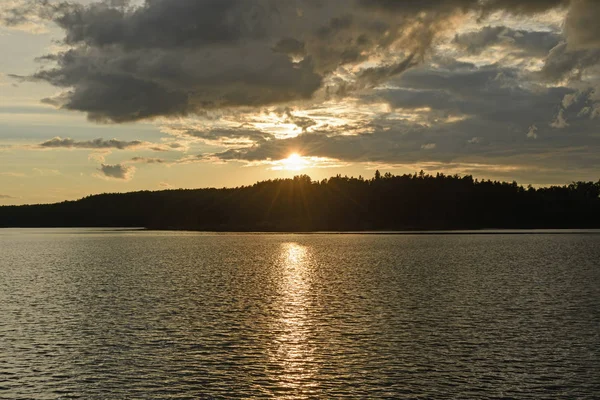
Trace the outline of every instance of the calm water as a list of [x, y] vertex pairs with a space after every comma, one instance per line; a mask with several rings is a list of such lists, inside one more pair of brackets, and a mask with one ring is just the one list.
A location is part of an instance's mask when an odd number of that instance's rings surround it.
[[0, 230], [0, 399], [254, 398], [598, 398], [600, 394], [600, 234], [456, 235], [244, 235], [86, 230]]

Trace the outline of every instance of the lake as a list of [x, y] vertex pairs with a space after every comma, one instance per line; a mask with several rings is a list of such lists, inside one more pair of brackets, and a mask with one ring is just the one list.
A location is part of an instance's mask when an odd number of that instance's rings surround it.
[[368, 234], [224, 234], [87, 229], [0, 229], [0, 399], [110, 398], [185, 399], [208, 398], [541, 398], [588, 399], [600, 397], [600, 236], [599, 232], [402, 235]]

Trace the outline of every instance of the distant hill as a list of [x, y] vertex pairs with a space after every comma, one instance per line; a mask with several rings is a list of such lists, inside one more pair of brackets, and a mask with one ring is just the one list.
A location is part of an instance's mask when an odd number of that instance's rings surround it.
[[222, 231], [324, 231], [469, 229], [492, 228], [600, 228], [600, 182], [577, 182], [567, 186], [540, 188], [524, 188], [515, 182], [479, 181], [470, 176], [427, 175], [422, 172], [418, 174], [397, 176], [377, 172], [374, 178], [368, 179], [337, 176], [321, 181], [313, 181], [306, 174], [290, 179], [269, 180], [238, 188], [150, 191], [89, 196], [79, 200], [45, 205], [0, 206], [0, 227], [144, 227], [154, 229], [176, 229]]

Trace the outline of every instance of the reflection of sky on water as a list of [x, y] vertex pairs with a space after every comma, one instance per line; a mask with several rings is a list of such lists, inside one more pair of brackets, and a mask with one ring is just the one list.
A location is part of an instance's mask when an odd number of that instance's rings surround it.
[[293, 390], [294, 396], [299, 396], [299, 388], [307, 397], [316, 372], [316, 366], [314, 358], [314, 343], [309, 340], [309, 335], [312, 324], [311, 320], [310, 301], [311, 277], [311, 257], [309, 248], [295, 243], [282, 243], [279, 261], [279, 295], [277, 309], [279, 315], [278, 319], [274, 322], [275, 342], [271, 353], [272, 363], [279, 366], [283, 370], [278, 373], [281, 380], [281, 385], [287, 389]]

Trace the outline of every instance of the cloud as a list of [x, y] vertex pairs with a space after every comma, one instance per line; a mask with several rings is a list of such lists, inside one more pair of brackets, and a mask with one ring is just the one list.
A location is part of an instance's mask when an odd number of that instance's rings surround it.
[[578, 50], [570, 51], [567, 42], [562, 42], [551, 50], [546, 59], [542, 68], [539, 73], [542, 78], [549, 81], [555, 82], [567, 79], [572, 79], [579, 80], [585, 71], [592, 67], [597, 66], [600, 61], [600, 49]]
[[15, 199], [15, 197], [8, 195], [6, 195], [0, 194], [0, 200], [7, 199]]
[[[201, 155], [200, 159], [215, 159], [225, 161], [259, 162], [281, 160], [287, 158], [290, 154], [295, 153], [303, 157], [337, 160], [344, 162], [373, 162], [380, 161], [393, 162], [401, 160], [415, 160], [421, 158], [425, 127], [407, 122], [398, 122], [388, 125], [383, 121], [373, 122], [372, 132], [350, 135], [346, 135], [343, 130], [337, 133], [324, 134], [319, 132], [303, 133], [295, 137], [268, 141], [249, 147], [228, 149], [222, 152]], [[381, 122], [384, 126], [378, 126]]]
[[360, 0], [364, 6], [377, 8], [383, 11], [403, 13], [407, 11], [418, 12], [425, 12], [433, 10], [440, 10], [457, 9], [465, 11], [470, 10], [476, 11], [480, 13], [488, 13], [496, 11], [505, 11], [512, 14], [517, 14], [530, 15], [558, 7], [563, 7], [569, 4], [569, 0], [539, 0], [533, 1], [511, 0], [489, 0], [485, 1], [475, 0], [450, 0], [428, 1], [377, 0]]
[[[75, 48], [58, 56], [58, 67], [38, 72], [31, 79], [45, 81], [69, 90], [53, 101], [62, 108], [87, 112], [89, 119], [96, 121], [124, 122], [161, 116], [184, 116], [206, 109], [242, 106], [259, 106], [309, 98], [320, 86], [321, 78], [312, 71], [310, 60], [294, 63], [284, 55], [276, 55], [271, 50], [257, 46], [244, 52], [244, 59], [240, 59], [240, 52], [229, 48], [205, 49], [198, 51], [187, 49], [156, 49], [128, 50], [118, 47], [106, 49]], [[99, 64], [105, 65], [104, 70], [94, 68]]]
[[250, 161], [279, 160], [287, 158], [292, 153], [296, 153], [302, 156], [313, 157], [323, 157], [332, 158], [349, 161], [357, 161], [368, 160], [369, 150], [361, 145], [365, 135], [351, 136], [337, 136], [329, 137], [317, 134], [304, 133], [293, 138], [270, 141], [251, 147], [238, 149], [230, 149], [210, 156], [223, 160], [239, 160]]
[[569, 126], [564, 116], [564, 109], [560, 109], [556, 117], [550, 124], [550, 126], [554, 128], [561, 129], [566, 127]]
[[46, 33], [48, 31], [47, 26], [47, 19], [49, 16], [46, 11], [47, 7], [45, 3], [41, 1], [37, 2], [24, 0], [3, 0], [0, 4], [0, 26], [36, 34]]
[[538, 135], [537, 134], [538, 129], [536, 125], [531, 125], [533, 126], [530, 126], [526, 136], [531, 139], [537, 139]]
[[122, 141], [115, 139], [105, 140], [100, 138], [87, 141], [79, 141], [69, 138], [56, 137], [39, 144], [40, 147], [45, 148], [70, 148], [93, 149], [116, 149], [123, 150], [129, 148], [134, 148], [139, 147], [145, 143], [138, 141]]
[[376, 67], [371, 67], [362, 71], [359, 76], [359, 82], [365, 85], [374, 86], [404, 72], [417, 64], [414, 60], [415, 54], [410, 54], [403, 60], [395, 64], [383, 65]]
[[69, 49], [42, 58], [55, 64], [23, 79], [46, 82], [65, 90], [62, 94], [46, 101], [64, 109], [85, 112], [92, 121], [126, 122], [159, 117], [178, 117], [201, 113], [206, 110], [234, 107], [258, 107], [310, 100], [319, 90], [330, 88], [332, 93], [345, 96], [351, 91], [378, 84], [400, 74], [421, 62], [439, 35], [452, 30], [458, 16], [464, 17], [470, 12], [481, 15], [497, 11], [529, 15], [565, 5], [567, 1], [553, 0], [526, 2], [511, 0], [452, 0], [416, 2], [381, 0], [348, 1], [344, 0], [279, 2], [260, 0], [154, 0], [135, 7], [124, 1], [98, 1], [87, 4], [33, 0], [3, 11], [1, 19], [7, 24], [14, 26], [34, 18], [52, 21], [65, 32], [61, 43]]
[[519, 51], [521, 56], [528, 56], [543, 57], [547, 56], [548, 52], [561, 42], [562, 36], [557, 33], [545, 31], [532, 31], [512, 29], [504, 26], [487, 26], [477, 31], [464, 33], [456, 35], [452, 42], [468, 53], [476, 55], [480, 54], [485, 50], [492, 46], [502, 46]]
[[164, 159], [156, 158], [138, 157], [134, 157], [129, 161], [136, 163], [155, 164], [161, 164], [166, 162]]
[[306, 54], [305, 45], [304, 43], [296, 39], [292, 38], [283, 38], [272, 48], [274, 52], [281, 53], [296, 57], [301, 57]]
[[102, 163], [105, 162], [106, 157], [112, 153], [110, 150], [99, 150], [93, 152], [88, 155], [88, 160], [89, 160]]
[[[522, 83], [528, 73], [496, 64], [478, 66], [450, 62], [417, 67], [391, 80], [388, 85], [371, 91], [350, 107], [357, 116], [365, 110], [380, 109], [382, 100], [389, 106], [385, 113], [374, 111], [339, 127], [318, 126], [295, 137], [266, 140], [251, 146], [229, 148], [219, 152], [202, 154], [201, 159], [254, 163], [262, 161], [280, 160], [295, 152], [306, 157], [318, 157], [356, 163], [375, 163], [404, 165], [418, 162], [491, 164], [509, 166], [518, 164], [525, 168], [543, 168], [551, 158], [553, 166], [567, 168], [600, 166], [596, 151], [600, 146], [600, 138], [596, 137], [597, 121], [589, 117], [594, 104], [593, 92], [565, 87], [549, 87], [531, 82], [526, 85]], [[550, 129], [557, 116], [557, 109], [569, 124], [560, 130]]]
[[111, 165], [105, 164], [101, 164], [101, 167], [97, 169], [101, 173], [99, 176], [111, 179], [121, 180], [128, 181], [132, 179], [135, 172], [136, 168], [132, 166], [127, 166], [120, 164]]
[[[567, 94], [575, 93], [573, 89], [558, 87], [549, 88], [532, 82], [527, 85], [522, 85], [523, 74], [519, 69], [491, 64], [478, 67], [471, 65], [450, 69], [443, 65], [436, 67], [423, 67], [414, 69], [393, 80], [394, 88], [385, 88], [375, 92], [393, 108], [411, 110], [427, 108], [430, 112], [427, 114], [433, 119], [449, 115], [462, 116], [466, 118], [477, 119], [525, 126], [529, 126], [533, 123], [549, 123], [554, 117], [553, 112]], [[470, 137], [481, 136], [475, 131]]]
[[292, 9], [287, 5], [269, 6], [262, 0], [209, 0], [200, 2], [195, 0], [156, 0], [134, 9], [110, 6], [106, 3], [95, 2], [87, 6], [74, 3], [47, 4], [43, 12], [65, 31], [64, 43], [72, 48], [64, 52], [50, 55], [45, 58], [56, 63], [56, 67], [42, 70], [28, 79], [46, 81], [67, 91], [50, 101], [65, 109], [84, 111], [91, 120], [122, 122], [162, 116], [183, 116], [204, 109], [234, 106], [257, 106], [309, 98], [321, 85], [322, 77], [315, 72], [310, 57], [294, 62], [288, 55], [272, 50], [274, 30], [284, 32], [283, 25], [277, 20]]
[[245, 126], [233, 127], [209, 127], [205, 128], [199, 127], [187, 127], [173, 127], [165, 128], [166, 132], [174, 136], [194, 138], [206, 143], [226, 146], [229, 145], [239, 145], [243, 143], [252, 144], [274, 139], [274, 135], [260, 130]]
[[[589, 0], [450, 0], [428, 1], [386, 0], [296, 0], [290, 3], [265, 0], [150, 0], [138, 6], [115, 2], [31, 2], [35, 7], [12, 13], [5, 23], [17, 24], [31, 17], [56, 24], [63, 32], [60, 50], [41, 58], [46, 63], [34, 74], [21, 79], [47, 82], [62, 89], [60, 94], [46, 102], [65, 109], [85, 112], [92, 121], [120, 123], [160, 117], [161, 130], [182, 143], [158, 143], [98, 139], [86, 141], [56, 138], [43, 143], [37, 148], [88, 148], [100, 163], [109, 150], [171, 150], [192, 148], [201, 157], [187, 156], [178, 162], [210, 160], [214, 162], [273, 163], [296, 151], [305, 157], [371, 164], [404, 165], [470, 165], [483, 170], [486, 163], [497, 171], [518, 165], [521, 171], [541, 169], [545, 163], [589, 171], [599, 165], [600, 79], [600, 33], [595, 22], [600, 3]], [[116, 165], [158, 162], [163, 159], [135, 157]]]
[[54, 138], [41, 143], [36, 147], [47, 149], [57, 149], [61, 148], [72, 149], [93, 149], [99, 151], [91, 154], [90, 158], [101, 158], [107, 154], [110, 149], [123, 150], [145, 149], [155, 151], [168, 151], [180, 149], [182, 145], [178, 143], [163, 143], [159, 144], [136, 140], [132, 141], [125, 141], [114, 139], [107, 140], [100, 138], [84, 141], [79, 141], [69, 138], [54, 137]]
[[572, 105], [577, 101], [580, 94], [581, 93], [571, 93], [573, 94], [568, 94], [563, 98], [562, 105], [565, 109], [569, 108]]
[[[518, 179], [528, 182], [556, 182], [573, 180], [573, 176], [586, 176], [595, 179], [600, 162], [596, 154], [599, 140], [591, 141], [585, 135], [575, 134], [571, 137], [546, 131], [536, 141], [520, 132], [507, 131], [505, 124], [466, 120], [457, 123], [433, 128], [419, 127], [407, 125], [381, 129], [369, 134], [326, 136], [309, 133], [292, 138], [279, 140], [244, 149], [230, 149], [220, 153], [202, 154], [198, 160], [233, 162], [241, 162], [250, 165], [277, 165], [277, 161], [283, 160], [292, 153], [297, 153], [306, 158], [315, 157], [328, 160], [332, 163], [340, 165], [359, 162], [366, 166], [376, 166], [381, 169], [399, 168], [417, 171], [428, 165], [427, 171], [457, 172], [506, 179]], [[467, 135], [452, 135], [456, 132], [480, 131], [486, 135], [477, 146], [467, 143]], [[435, 151], [424, 151], [421, 147], [423, 143], [434, 143], [428, 140], [436, 140]]]
[[309, 129], [308, 128], [312, 127], [316, 125], [316, 123], [313, 119], [296, 115], [293, 114], [289, 108], [287, 108], [285, 112], [287, 119], [298, 127], [304, 132], [305, 132]]
[[595, 0], [573, 0], [566, 19], [565, 27], [569, 48], [573, 50], [592, 49], [600, 49], [600, 27], [598, 23], [600, 19], [600, 3]]

